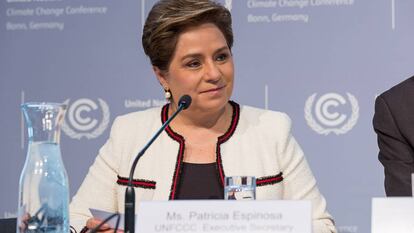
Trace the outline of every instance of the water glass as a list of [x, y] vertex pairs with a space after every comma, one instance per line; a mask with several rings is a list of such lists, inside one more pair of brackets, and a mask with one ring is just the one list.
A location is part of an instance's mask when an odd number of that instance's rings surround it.
[[256, 178], [252, 176], [230, 176], [225, 178], [224, 199], [227, 200], [255, 200], [256, 196]]

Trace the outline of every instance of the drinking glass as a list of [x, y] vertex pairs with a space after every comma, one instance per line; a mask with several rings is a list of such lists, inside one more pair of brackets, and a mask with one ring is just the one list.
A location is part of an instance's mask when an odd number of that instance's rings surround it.
[[225, 178], [224, 199], [227, 200], [255, 200], [256, 196], [256, 178], [252, 176], [230, 176]]

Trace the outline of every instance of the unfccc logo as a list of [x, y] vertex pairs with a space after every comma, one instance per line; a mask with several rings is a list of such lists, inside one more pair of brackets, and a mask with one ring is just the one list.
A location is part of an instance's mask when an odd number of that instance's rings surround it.
[[[67, 99], [64, 103], [68, 105], [69, 107], [67, 111], [66, 118], [62, 126], [62, 129], [69, 137], [80, 140], [83, 137], [90, 139], [96, 138], [102, 134], [108, 126], [110, 119], [110, 113], [109, 108], [107, 104], [104, 100], [98, 98], [99, 105], [91, 99], [82, 98], [75, 101], [69, 105], [70, 99]], [[98, 112], [99, 109], [101, 113], [101, 118], [99, 121], [99, 117], [95, 116], [97, 114], [91, 114]]]
[[[306, 101], [304, 110], [305, 116], [306, 121], [310, 128], [311, 128], [318, 133], [323, 135], [327, 135], [333, 133], [337, 135], [344, 134], [351, 130], [355, 125], [359, 117], [359, 107], [357, 99], [350, 93], [346, 93], [347, 97], [348, 101], [344, 97], [336, 93], [328, 93], [321, 96], [317, 99], [315, 104], [314, 104], [317, 94], [318, 93], [314, 93]], [[350, 117], [346, 114], [335, 111], [335, 108], [338, 108], [344, 105], [346, 105], [349, 100], [351, 111]]]

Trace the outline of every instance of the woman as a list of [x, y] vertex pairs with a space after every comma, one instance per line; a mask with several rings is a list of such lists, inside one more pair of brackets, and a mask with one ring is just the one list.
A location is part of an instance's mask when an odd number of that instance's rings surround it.
[[134, 174], [136, 198], [137, 202], [144, 200], [207, 199], [223, 199], [223, 181], [225, 176], [240, 175], [256, 176], [257, 180], [256, 198], [260, 200], [269, 199], [307, 199], [312, 201], [313, 211], [313, 227], [315, 233], [328, 232], [336, 232], [332, 219], [326, 211], [325, 201], [316, 187], [316, 182], [298, 145], [290, 133], [291, 125], [290, 120], [286, 114], [239, 105], [229, 100], [233, 91], [234, 67], [231, 50], [233, 42], [230, 12], [219, 4], [206, 0], [168, 0], [158, 2], [152, 9], [146, 21], [142, 41], [145, 52], [150, 58], [154, 72], [170, 103], [161, 108], [155, 108], [118, 117], [114, 122], [109, 140], [101, 149], [96, 160], [71, 204], [71, 223], [77, 229], [94, 227], [100, 222], [92, 218], [88, 208], [94, 208], [114, 212], [123, 212], [125, 185], [131, 164], [136, 154], [169, 116], [177, 109], [177, 100], [186, 93], [192, 97], [192, 103], [188, 110], [183, 111], [159, 137], [140, 160]]

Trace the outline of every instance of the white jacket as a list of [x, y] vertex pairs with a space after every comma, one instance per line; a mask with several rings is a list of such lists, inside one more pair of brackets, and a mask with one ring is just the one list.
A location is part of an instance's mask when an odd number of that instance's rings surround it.
[[[289, 200], [310, 200], [312, 203], [313, 233], [325, 233], [336, 232], [332, 217], [327, 213], [325, 199], [320, 193], [316, 185], [316, 181], [308, 165], [301, 149], [291, 133], [291, 122], [288, 116], [283, 113], [259, 109], [246, 106], [239, 107], [237, 103], [231, 102], [233, 109], [233, 117], [231, 125], [225, 134], [218, 138], [216, 159], [219, 178], [222, 183], [225, 176], [244, 175], [257, 177], [256, 200], [284, 199]], [[70, 208], [70, 223], [79, 232], [85, 226], [87, 219], [91, 217], [89, 207], [114, 212], [124, 212], [124, 204], [125, 186], [132, 162], [137, 153], [149, 140], [167, 118], [168, 114], [168, 106], [161, 108], [154, 108], [117, 117], [113, 124], [109, 139], [101, 149], [95, 161], [77, 193], [73, 198]], [[168, 127], [153, 144], [139, 161], [134, 174], [134, 183], [137, 203], [143, 200], [174, 200], [180, 179], [185, 143], [184, 138]]]

